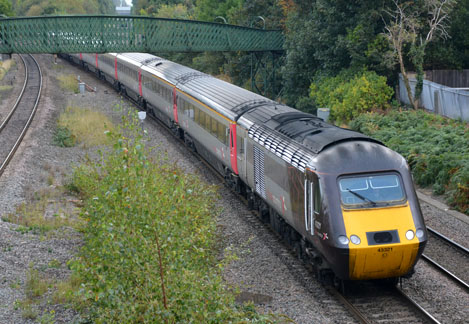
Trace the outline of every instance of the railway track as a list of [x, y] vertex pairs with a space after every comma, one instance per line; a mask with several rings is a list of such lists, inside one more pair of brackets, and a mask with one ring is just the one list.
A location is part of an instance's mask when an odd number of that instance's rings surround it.
[[381, 286], [374, 282], [362, 282], [350, 287], [346, 295], [339, 292], [331, 288], [331, 293], [336, 295], [355, 317], [359, 322], [364, 324], [379, 323], [434, 323], [436, 324], [441, 323], [421, 305], [414, 300], [398, 287], [386, 286]]
[[422, 256], [422, 259], [441, 272], [446, 276], [455, 282], [463, 289], [469, 292], [469, 249], [457, 243], [431, 228], [427, 227], [429, 234], [429, 240], [426, 247], [425, 252]]
[[40, 97], [42, 88], [42, 73], [39, 65], [32, 55], [20, 55], [25, 68], [25, 79], [22, 90], [10, 112], [5, 119], [1, 121], [0, 128], [0, 176], [2, 175], [14, 155], [26, 133], [35, 115]]

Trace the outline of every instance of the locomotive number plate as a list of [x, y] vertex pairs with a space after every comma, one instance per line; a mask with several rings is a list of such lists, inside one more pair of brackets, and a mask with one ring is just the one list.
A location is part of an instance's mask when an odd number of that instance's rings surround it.
[[392, 247], [387, 247], [385, 248], [380, 248], [379, 247], [378, 252], [390, 252], [392, 251]]

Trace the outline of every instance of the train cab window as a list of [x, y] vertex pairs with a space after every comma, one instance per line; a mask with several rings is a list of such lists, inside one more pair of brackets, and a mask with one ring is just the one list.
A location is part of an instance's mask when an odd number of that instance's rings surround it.
[[396, 174], [374, 174], [376, 175], [371, 175], [351, 177], [345, 177], [339, 178], [339, 186], [342, 204], [346, 207], [351, 208], [376, 207], [400, 204], [405, 202], [406, 198], [404, 190], [402, 186], [400, 177]]

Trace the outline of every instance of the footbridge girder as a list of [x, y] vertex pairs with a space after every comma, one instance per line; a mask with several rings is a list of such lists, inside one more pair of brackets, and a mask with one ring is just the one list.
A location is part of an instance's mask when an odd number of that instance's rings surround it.
[[75, 15], [73, 16], [49, 16], [4, 18], [0, 19], [0, 53], [80, 53], [133, 52], [191, 52], [214, 51], [247, 51], [251, 52], [274, 51], [282, 51], [284, 38], [280, 30], [266, 30], [223, 24], [195, 21], [134, 16], [88, 16]]

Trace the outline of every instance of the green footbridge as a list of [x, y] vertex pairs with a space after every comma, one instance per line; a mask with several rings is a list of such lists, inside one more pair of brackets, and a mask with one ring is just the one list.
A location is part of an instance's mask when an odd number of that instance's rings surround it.
[[284, 38], [280, 30], [267, 30], [230, 25], [197, 21], [155, 18], [136, 16], [67, 16], [16, 17], [0, 19], [0, 53], [8, 54], [15, 53], [83, 53], [128, 52], [182, 52], [227, 51], [269, 52], [283, 51]]

